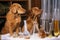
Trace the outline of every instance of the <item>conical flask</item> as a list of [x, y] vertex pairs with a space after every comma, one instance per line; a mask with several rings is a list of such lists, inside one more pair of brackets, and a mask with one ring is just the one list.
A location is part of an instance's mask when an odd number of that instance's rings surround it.
[[24, 36], [26, 36], [30, 35], [30, 34], [27, 29], [27, 24], [25, 19], [24, 21], [24, 33], [23, 31]]

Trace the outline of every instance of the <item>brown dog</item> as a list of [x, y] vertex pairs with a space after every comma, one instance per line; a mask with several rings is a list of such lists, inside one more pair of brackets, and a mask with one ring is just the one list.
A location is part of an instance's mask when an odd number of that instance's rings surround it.
[[[36, 22], [37, 26], [38, 27], [36, 27], [39, 32], [38, 26], [38, 22], [37, 21], [38, 21], [37, 16], [40, 15], [41, 15], [42, 10], [37, 7], [33, 7], [30, 12], [27, 16], [28, 16], [27, 21], [27, 29], [31, 34], [33, 30], [34, 21], [35, 22]], [[24, 30], [24, 26], [22, 30], [23, 32]]]
[[6, 33], [10, 33], [10, 35], [13, 35], [13, 32], [16, 30], [17, 35], [19, 30], [18, 29], [20, 25], [21, 19], [21, 18], [20, 14], [24, 14], [26, 10], [24, 8], [23, 9], [21, 5], [17, 3], [13, 3], [10, 7], [9, 9], [10, 9], [6, 16], [6, 22], [4, 27], [1, 32], [1, 33], [5, 34]]

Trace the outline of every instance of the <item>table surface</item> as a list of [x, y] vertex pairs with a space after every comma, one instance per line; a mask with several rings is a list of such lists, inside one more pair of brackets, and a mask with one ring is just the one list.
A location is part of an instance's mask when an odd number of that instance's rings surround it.
[[9, 33], [7, 34], [1, 35], [1, 40], [60, 40], [60, 36], [56, 37], [49, 37], [41, 38], [36, 34], [30, 36], [30, 39], [27, 39], [23, 37], [22, 38], [18, 37], [12, 38], [14, 37], [10, 37]]

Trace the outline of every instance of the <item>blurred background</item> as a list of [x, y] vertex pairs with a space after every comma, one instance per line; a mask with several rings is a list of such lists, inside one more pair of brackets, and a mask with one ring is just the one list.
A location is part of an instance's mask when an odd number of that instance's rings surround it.
[[[9, 10], [9, 6], [13, 3], [18, 3], [22, 5], [22, 7], [26, 9], [26, 10], [30, 10], [31, 8], [36, 6], [37, 7], [41, 8], [41, 0], [0, 0], [0, 32], [2, 28], [3, 28], [6, 21], [6, 18], [5, 17], [7, 13]], [[23, 15], [22, 16], [23, 21], [24, 19], [24, 18], [27, 16]], [[23, 24], [23, 23], [22, 22], [22, 24]]]
[[[0, 0], [0, 31], [3, 27], [6, 21], [6, 18], [5, 17], [8, 11], [9, 11], [9, 7], [12, 3], [18, 3], [22, 5], [23, 8], [25, 8], [26, 10], [30, 10], [32, 7], [38, 7], [43, 10], [41, 17], [39, 21], [41, 21], [39, 22], [41, 26], [42, 25], [44, 28], [46, 32], [49, 32], [49, 30], [51, 30], [50, 28], [52, 27], [53, 29], [54, 27], [51, 26], [54, 26], [57, 25], [58, 26], [59, 25], [58, 29], [59, 28], [60, 31], [60, 0]], [[21, 15], [22, 18], [22, 20], [26, 19], [26, 15]], [[56, 24], [53, 21], [56, 21]], [[23, 25], [23, 22], [22, 22]], [[55, 28], [56, 28], [56, 27]]]

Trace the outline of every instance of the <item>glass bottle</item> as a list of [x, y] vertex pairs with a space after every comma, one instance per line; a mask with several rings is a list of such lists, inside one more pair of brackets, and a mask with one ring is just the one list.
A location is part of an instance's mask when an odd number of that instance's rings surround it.
[[53, 22], [54, 30], [54, 35], [57, 36], [59, 35], [59, 9], [54, 9], [53, 18], [54, 18]]
[[50, 29], [49, 24], [51, 20], [50, 17], [51, 14], [50, 11], [51, 6], [50, 8], [50, 0], [41, 0], [42, 4], [41, 2], [42, 10], [43, 10], [42, 15], [40, 20], [42, 20], [42, 26], [44, 27], [44, 31], [47, 33], [49, 33], [49, 27]]
[[54, 35], [57, 36], [59, 35], [59, 11], [58, 4], [58, 0], [53, 0], [53, 21], [54, 31]]

